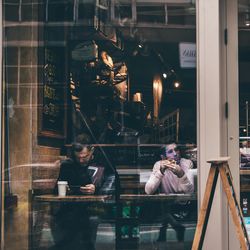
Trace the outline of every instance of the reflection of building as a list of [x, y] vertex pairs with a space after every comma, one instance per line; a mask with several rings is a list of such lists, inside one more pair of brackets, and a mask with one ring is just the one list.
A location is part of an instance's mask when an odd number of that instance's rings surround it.
[[[11, 1], [7, 0], [3, 2], [4, 20], [4, 78], [6, 89], [6, 103], [8, 107], [6, 111], [6, 140], [8, 144], [6, 151], [7, 162], [5, 169], [7, 185], [5, 191], [6, 195], [17, 194], [19, 204], [27, 204], [28, 198], [28, 191], [31, 185], [32, 171], [31, 167], [33, 163], [54, 162], [60, 154], [60, 147], [70, 141], [71, 126], [67, 116], [71, 113], [67, 100], [66, 88], [70, 73], [69, 71], [70, 51], [80, 42], [86, 40], [89, 36], [103, 46], [112, 41], [112, 46], [107, 48], [113, 53], [122, 48], [123, 44], [121, 39], [115, 28], [119, 27], [124, 35], [123, 39], [129, 42], [133, 39], [132, 43], [129, 48], [129, 53], [136, 47], [140, 37], [144, 37], [149, 43], [156, 42], [163, 37], [156, 38], [159, 32], [169, 33], [161, 23], [155, 24], [154, 18], [143, 24], [145, 16], [141, 4], [138, 10], [142, 19], [138, 18], [138, 25], [142, 24], [140, 28], [135, 24], [132, 28], [126, 23], [117, 23], [116, 15], [121, 9], [114, 8], [115, 1], [30, 1]], [[143, 63], [152, 57], [145, 48], [139, 57], [131, 59], [130, 68], [137, 69], [131, 77], [131, 83], [137, 83], [130, 91], [130, 96], [142, 89], [144, 100], [150, 107], [153, 87], [151, 78], [160, 67], [151, 68], [155, 62], [146, 63], [142, 69]], [[27, 227], [17, 234], [24, 233], [20, 244], [20, 248], [25, 249], [28, 244]], [[134, 106], [136, 119], [140, 120], [140, 116], [136, 115], [146, 108], [143, 103]], [[28, 215], [26, 207], [22, 208], [18, 207], [18, 211], [22, 214], [22, 220], [28, 220]], [[193, 25], [188, 39], [194, 41], [193, 37], [195, 30]], [[64, 117], [61, 112], [57, 119], [52, 119], [59, 109], [64, 111]], [[150, 34], [145, 30], [151, 23], [154, 28]], [[11, 249], [12, 240], [6, 240], [7, 246]], [[52, 100], [64, 100], [58, 103], [52, 103]], [[162, 41], [166, 42], [168, 38], [164, 36]], [[177, 38], [171, 37], [172, 41], [176, 42]], [[57, 121], [58, 127], [52, 126]], [[51, 87], [52, 82], [57, 88]], [[163, 17], [155, 18], [160, 21]], [[159, 11], [162, 13], [162, 4]], [[156, 14], [159, 9], [156, 5]], [[133, 16], [135, 6], [133, 4]], [[161, 61], [157, 59], [159, 66]], [[99, 4], [93, 6], [94, 2]], [[19, 219], [15, 222], [19, 224]]]
[[[66, 86], [69, 74], [66, 60], [68, 53], [71, 49], [69, 41], [75, 46], [79, 40], [84, 40], [92, 33], [87, 27], [91, 26], [99, 29], [101, 36], [95, 37], [104, 43], [111, 39], [116, 47], [122, 48], [119, 37], [115, 32], [114, 26], [122, 31], [124, 38], [131, 42], [131, 68], [137, 68], [130, 80], [135, 83], [130, 90], [132, 95], [136, 92], [142, 92], [145, 101], [152, 104], [149, 93], [152, 93], [152, 79], [145, 81], [159, 69], [159, 65], [154, 69], [150, 63], [144, 59], [151, 53], [146, 45], [142, 51], [133, 46], [138, 43], [147, 43], [154, 50], [159, 50], [162, 54], [157, 60], [158, 64], [161, 57], [168, 59], [163, 66], [173, 66], [169, 58], [172, 53], [174, 58], [178, 58], [178, 50], [177, 41], [197, 42], [199, 53], [197, 82], [199, 87], [197, 91], [198, 135], [198, 145], [200, 173], [200, 194], [204, 189], [207, 167], [206, 162], [207, 158], [221, 155], [230, 154], [236, 167], [238, 163], [237, 126], [237, 93], [238, 89], [235, 84], [237, 82], [236, 57], [232, 58], [230, 53], [237, 54], [237, 44], [232, 44], [230, 38], [235, 35], [237, 27], [228, 24], [229, 41], [227, 53], [228, 61], [223, 64], [227, 66], [227, 73], [221, 65], [225, 58], [219, 53], [224, 53], [224, 42], [220, 35], [219, 28], [224, 29], [217, 16], [224, 17], [223, 7], [218, 5], [218, 1], [200, 1], [199, 5], [194, 6], [195, 1], [184, 0], [180, 1], [148, 1], [65, 1], [11, 1], [7, 0], [3, 2], [4, 20], [4, 79], [6, 90], [6, 102], [8, 106], [6, 124], [7, 133], [2, 133], [8, 137], [9, 149], [8, 165], [12, 168], [10, 174], [5, 176], [12, 181], [9, 192], [19, 195], [19, 200], [27, 201], [27, 191], [30, 185], [30, 168], [24, 164], [51, 161], [57, 159], [60, 154], [60, 146], [68, 142], [65, 137], [70, 131], [70, 126], [65, 126], [63, 133], [54, 133], [53, 129], [41, 134], [42, 130], [39, 114], [40, 101], [44, 80], [45, 47], [58, 48], [58, 65], [63, 64], [62, 74], [64, 74], [58, 87]], [[240, 1], [239, 23], [240, 27], [240, 40], [244, 46], [239, 49], [241, 64], [244, 72], [241, 80], [244, 85], [240, 94], [245, 98], [249, 98], [248, 51], [244, 49], [248, 46], [247, 29], [244, 23], [247, 21], [248, 11], [245, 1]], [[196, 102], [189, 102], [196, 99], [196, 80], [195, 69], [191, 72], [185, 71], [182, 76], [183, 80], [189, 83], [182, 96], [190, 106], [196, 106]], [[226, 224], [220, 224], [218, 218], [215, 217], [214, 230], [208, 230], [223, 236], [222, 228], [226, 227], [225, 233], [227, 238], [228, 232]], [[215, 210], [221, 217], [225, 215], [222, 205], [219, 201]], [[225, 118], [223, 109], [225, 102], [229, 102], [229, 117]], [[235, 25], [236, 21], [235, 14], [230, 13], [227, 20]], [[227, 95], [223, 92], [227, 85], [223, 80], [226, 74], [228, 81]], [[237, 183], [238, 175], [237, 168], [233, 168], [234, 179]], [[66, 114], [70, 113], [66, 103], [61, 104], [65, 109]], [[168, 43], [168, 49], [161, 45], [159, 41]], [[27, 214], [25, 210], [23, 220], [27, 220]], [[176, 92], [176, 97], [180, 96], [181, 92]], [[233, 237], [229, 237], [229, 242], [233, 241]], [[198, 11], [197, 21], [194, 19]], [[132, 58], [133, 53], [139, 55]], [[100, 3], [97, 7], [93, 2]], [[197, 40], [196, 37], [196, 24], [197, 22]], [[169, 112], [176, 109], [175, 105]], [[218, 200], [223, 200], [220, 194]], [[22, 244], [27, 245], [26, 239]], [[219, 241], [220, 247], [224, 243]], [[217, 244], [211, 240], [210, 244]], [[24, 165], [26, 168], [17, 168]], [[67, 125], [66, 120], [62, 125]]]
[[[70, 60], [73, 60], [68, 55], [74, 47], [78, 45], [82, 40], [91, 39], [95, 39], [99, 46], [106, 48], [103, 44], [112, 41], [115, 48], [119, 49], [123, 47], [122, 39], [129, 43], [128, 50], [134, 50], [138, 42], [141, 42], [143, 47], [133, 59], [129, 65], [131, 73], [130, 82], [130, 95], [138, 91], [142, 92], [148, 108], [153, 110], [152, 97], [152, 85], [149, 87], [148, 83], [152, 81], [151, 77], [156, 74], [161, 74], [163, 70], [172, 70], [164, 61], [171, 49], [175, 51], [174, 57], [178, 56], [178, 46], [169, 44], [169, 42], [175, 43], [179, 40], [194, 41], [195, 33], [195, 27], [193, 3], [186, 1], [182, 1], [178, 3], [161, 1], [157, 2], [153, 1], [141, 1], [129, 3], [129, 1], [53, 1], [40, 2], [32, 5], [21, 3], [14, 5], [6, 1], [6, 19], [11, 20], [11, 14], [14, 7], [18, 9], [18, 21], [21, 21], [22, 25], [18, 22], [16, 27], [13, 23], [6, 22], [8, 29], [14, 32], [17, 27], [22, 29], [25, 25], [29, 26], [29, 21], [33, 21], [32, 28], [34, 31], [33, 38], [36, 42], [32, 42], [34, 53], [38, 60], [38, 72], [35, 77], [40, 85], [44, 84], [43, 66], [48, 60], [48, 54], [44, 53], [44, 47], [48, 52], [53, 50], [54, 56], [58, 62], [52, 66], [62, 69], [59, 74], [63, 78], [55, 81], [61, 83], [60, 89], [67, 82], [70, 69]], [[185, 100], [188, 103], [194, 103], [190, 100], [195, 97], [195, 83], [194, 70], [188, 77], [183, 70], [182, 81], [189, 81], [186, 91], [190, 90], [193, 94], [189, 101]], [[163, 114], [160, 114], [160, 103], [156, 105], [159, 111], [154, 110], [161, 116], [167, 112], [171, 112], [178, 106], [177, 101], [172, 107], [168, 106], [169, 110], [162, 109]], [[183, 28], [183, 23], [186, 29], [174, 37], [173, 35], [169, 36], [167, 26], [172, 28], [177, 31]], [[130, 12], [133, 21], [131, 33], [131, 24], [126, 21]], [[165, 41], [168, 45], [173, 47], [165, 51]], [[181, 15], [184, 19], [179, 23], [181, 19], [175, 17]], [[59, 64], [66, 60], [67, 64], [61, 65]], [[147, 68], [147, 72], [143, 72], [142, 67]], [[38, 129], [40, 133], [43, 129], [40, 125]], [[54, 129], [47, 124], [49, 131]], [[64, 105], [58, 104], [58, 110]], [[195, 109], [191, 104], [188, 108]], [[27, 15], [30, 10], [33, 15]], [[7, 51], [7, 57], [12, 55]], [[154, 61], [157, 56], [157, 66]], [[141, 67], [135, 67], [134, 62]], [[175, 99], [176, 94], [172, 93], [173, 98]], [[46, 106], [48, 111], [52, 106]], [[116, 32], [117, 27], [121, 32]], [[58, 89], [58, 95], [62, 96]], [[34, 64], [33, 70], [37, 67]], [[122, 32], [123, 37], [119, 36]], [[160, 33], [162, 37], [158, 37]], [[76, 67], [80, 68], [80, 64]], [[62, 120], [59, 124], [63, 124]], [[77, 81], [80, 79], [73, 79]], [[41, 115], [39, 112], [39, 119]]]

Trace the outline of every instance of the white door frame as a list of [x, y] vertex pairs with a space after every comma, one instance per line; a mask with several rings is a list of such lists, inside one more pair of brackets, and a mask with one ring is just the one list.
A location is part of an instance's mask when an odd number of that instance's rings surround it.
[[[228, 37], [227, 52], [226, 60], [227, 70], [226, 72], [227, 76], [227, 93], [228, 111], [227, 136], [228, 154], [231, 158], [229, 163], [231, 171], [233, 177], [234, 185], [237, 194], [238, 200], [240, 197], [240, 176], [239, 147], [239, 102], [238, 61], [238, 1], [234, 0], [227, 0], [227, 6], [226, 10], [227, 22]], [[240, 249], [234, 225], [231, 218], [231, 213], [229, 219], [229, 250]]]
[[[210, 166], [207, 162], [208, 159], [227, 155], [231, 157], [229, 164], [232, 172], [237, 193], [239, 194], [239, 176], [238, 117], [238, 84], [237, 33], [238, 29], [237, 22], [237, 1], [233, 0], [198, 0], [197, 3], [197, 104], [197, 121], [198, 169], [199, 174], [198, 183], [198, 196], [199, 206], [201, 204], [205, 190], [208, 173]], [[239, 244], [235, 234], [234, 226], [232, 224], [225, 197], [219, 179], [217, 186], [212, 208], [206, 233], [203, 249], [239, 249]], [[228, 36], [228, 43], [226, 46], [224, 37], [226, 27]], [[228, 107], [228, 116], [225, 108]]]

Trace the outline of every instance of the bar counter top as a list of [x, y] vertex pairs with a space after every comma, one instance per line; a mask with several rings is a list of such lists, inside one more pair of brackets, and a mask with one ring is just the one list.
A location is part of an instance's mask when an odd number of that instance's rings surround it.
[[[113, 196], [109, 195], [70, 195], [66, 196], [50, 195], [38, 195], [33, 197], [35, 201], [44, 202], [82, 202], [80, 203], [89, 202], [105, 202], [111, 200]], [[169, 195], [163, 194], [152, 195], [142, 194], [124, 194], [120, 195], [120, 200], [123, 201], [144, 201], [142, 202], [149, 201], [165, 201], [169, 200], [174, 201], [197, 200], [197, 195], [198, 194], [194, 193], [192, 194], [167, 194]]]
[[197, 194], [195, 193], [191, 193], [193, 194], [157, 194], [153, 195], [141, 194], [123, 194], [120, 196], [120, 200], [123, 201], [157, 201], [176, 200], [180, 201], [181, 200], [196, 200], [197, 198]]
[[107, 200], [111, 198], [111, 196], [109, 195], [72, 195], [62, 196], [56, 195], [49, 194], [45, 195], [40, 195], [34, 196], [34, 200], [36, 201], [45, 202], [104, 202]]

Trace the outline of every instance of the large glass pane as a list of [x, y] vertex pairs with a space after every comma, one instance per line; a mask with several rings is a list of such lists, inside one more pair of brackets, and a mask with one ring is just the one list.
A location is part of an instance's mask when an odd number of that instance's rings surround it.
[[239, 41], [239, 118], [240, 152], [240, 187], [241, 203], [243, 214], [248, 232], [250, 235], [250, 212], [248, 203], [250, 200], [249, 178], [250, 176], [250, 133], [249, 114], [250, 102], [250, 87], [248, 73], [248, 68], [250, 64], [250, 47], [249, 43], [250, 33], [250, 2], [241, 0], [243, 1], [238, 1], [238, 13], [239, 31], [238, 35]]
[[77, 0], [24, 0], [20, 1], [6, 0], [4, 4], [4, 104], [5, 124], [4, 206], [4, 249], [61, 249], [69, 250], [114, 249], [191, 249], [197, 218], [197, 200], [196, 91], [196, 7], [194, 1], [185, 1]]

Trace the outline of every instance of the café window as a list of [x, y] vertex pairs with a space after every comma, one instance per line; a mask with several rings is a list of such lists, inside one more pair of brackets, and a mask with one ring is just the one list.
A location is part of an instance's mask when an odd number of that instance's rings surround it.
[[238, 60], [239, 80], [239, 140], [240, 162], [240, 191], [241, 207], [245, 222], [248, 235], [250, 235], [249, 224], [250, 226], [250, 209], [249, 205], [250, 197], [250, 188], [249, 184], [250, 168], [250, 121], [249, 117], [250, 99], [250, 93], [248, 73], [248, 68], [250, 64], [249, 55], [250, 51], [250, 47], [247, 41], [250, 37], [250, 17], [249, 13], [250, 7], [249, 2], [243, 1], [238, 1], [238, 50], [239, 56]]
[[[4, 193], [6, 202], [5, 213], [6, 229], [4, 233], [6, 249], [16, 249], [14, 237], [21, 234], [19, 245], [29, 245], [30, 249], [53, 249], [64, 235], [59, 229], [73, 208], [76, 212], [68, 222], [76, 222], [78, 231], [72, 236], [69, 249], [83, 249], [81, 244], [92, 244], [97, 249], [140, 249], [173, 248], [184, 244], [187, 249], [191, 249], [197, 218], [197, 181], [196, 94], [196, 23], [187, 21], [194, 18], [195, 4], [188, 4], [193, 12], [186, 11], [186, 1], [178, 1], [178, 8], [160, 1], [55, 0], [39, 1], [37, 5], [29, 5], [30, 1], [5, 1], [4, 11], [6, 38], [4, 48], [5, 116], [5, 174]], [[62, 169], [79, 171], [65, 176]], [[30, 222], [23, 228], [23, 218]], [[75, 182], [80, 177], [84, 184]], [[159, 178], [165, 180], [158, 184]], [[74, 235], [81, 236], [72, 240]], [[126, 20], [134, 20], [132, 24]]]

